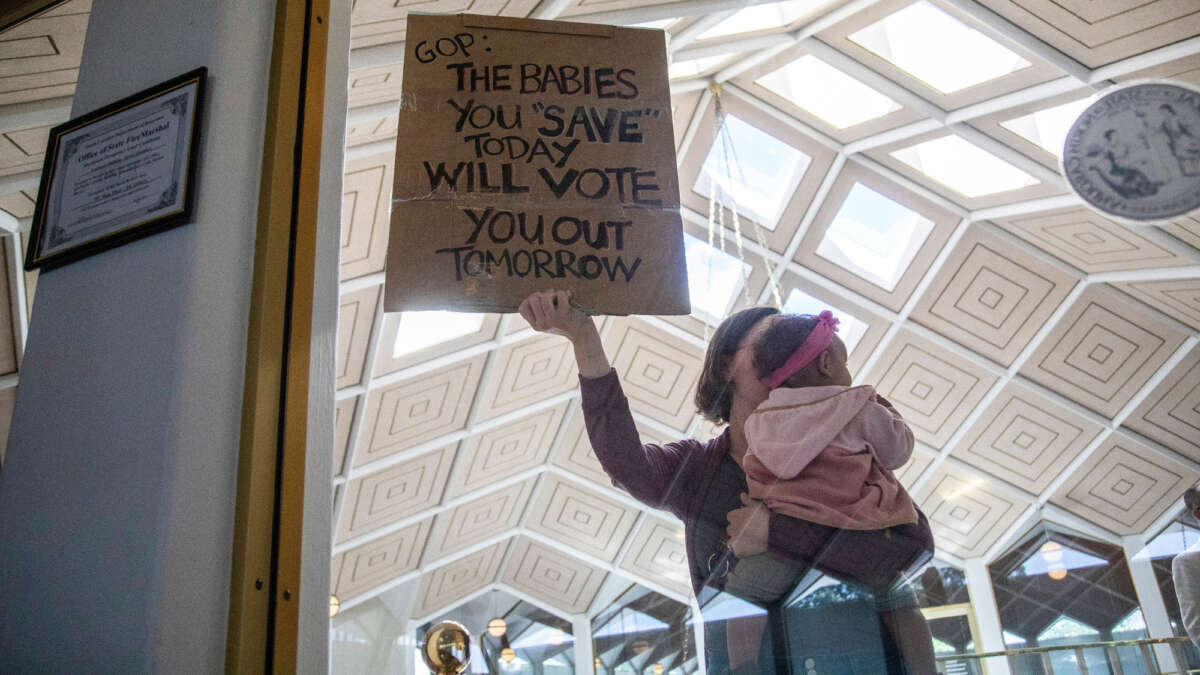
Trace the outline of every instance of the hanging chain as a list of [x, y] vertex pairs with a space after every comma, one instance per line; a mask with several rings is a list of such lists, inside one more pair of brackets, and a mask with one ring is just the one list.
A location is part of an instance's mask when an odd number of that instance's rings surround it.
[[[717, 224], [723, 228], [723, 210], [728, 205], [733, 226], [738, 257], [742, 264], [741, 270], [743, 281], [743, 297], [747, 305], [752, 304], [749, 287], [750, 273], [745, 262], [745, 254], [739, 214], [735, 197], [731, 193], [727, 193], [729, 203], [714, 198], [716, 191], [715, 186], [710, 192], [710, 246], [712, 245], [713, 209], [717, 210]], [[718, 83], [709, 87], [713, 93], [715, 109], [716, 141], [721, 144], [724, 174], [732, 180], [734, 168], [740, 170], [741, 166], [737, 161], [736, 150], [727, 130], [724, 125], [725, 114], [720, 95], [721, 88]], [[776, 307], [782, 309], [782, 301], [779, 282], [774, 273], [774, 266], [770, 259], [764, 228], [755, 218], [749, 218], [757, 242], [761, 249], [764, 267]], [[724, 236], [721, 240], [721, 250], [725, 251]]]

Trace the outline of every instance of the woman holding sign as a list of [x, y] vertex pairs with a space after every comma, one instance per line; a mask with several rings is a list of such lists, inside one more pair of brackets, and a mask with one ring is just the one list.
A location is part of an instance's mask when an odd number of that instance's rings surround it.
[[[611, 367], [592, 317], [571, 306], [568, 291], [545, 291], [528, 296], [518, 310], [535, 330], [562, 335], [572, 341], [579, 370], [584, 418], [595, 454], [616, 485], [649, 506], [670, 511], [683, 522], [690, 576], [703, 612], [719, 605], [741, 618], [724, 621], [705, 620], [707, 672], [805, 672], [810, 666], [789, 668], [788, 655], [802, 656], [809, 648], [829, 654], [831, 639], [819, 619], [810, 630], [798, 627], [806, 620], [782, 608], [783, 602], [813, 568], [874, 596], [874, 607], [857, 615], [856, 636], [839, 635], [847, 650], [878, 625], [884, 649], [872, 672], [935, 673], [930, 635], [913, 594], [904, 583], [904, 576], [929, 560], [934, 545], [927, 521], [922, 513], [917, 523], [876, 530], [840, 529], [774, 513], [749, 499], [744, 463], [748, 446], [744, 426], [747, 417], [768, 397], [769, 389], [754, 372], [753, 348], [778, 311], [768, 307], [749, 308], [733, 314], [719, 326], [709, 344], [696, 395], [697, 407], [708, 420], [729, 425], [721, 435], [705, 442], [688, 439], [662, 445], [642, 444], [615, 370]], [[853, 668], [864, 673], [861, 660]]]

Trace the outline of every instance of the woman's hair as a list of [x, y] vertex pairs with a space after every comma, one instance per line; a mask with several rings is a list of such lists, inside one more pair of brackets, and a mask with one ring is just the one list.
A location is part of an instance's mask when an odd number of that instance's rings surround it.
[[[791, 356], [804, 343], [818, 323], [818, 317], [809, 315], [786, 314], [775, 320], [764, 332], [756, 344], [753, 362], [757, 376], [761, 379], [766, 378], [784, 365]], [[804, 373], [810, 366], [806, 367], [786, 380], [784, 384], [793, 380], [796, 376]]]
[[709, 343], [695, 397], [696, 408], [703, 417], [716, 424], [728, 423], [731, 412], [732, 393], [730, 389], [728, 368], [742, 340], [752, 327], [765, 317], [780, 313], [777, 309], [770, 307], [752, 307], [732, 314], [721, 323]]

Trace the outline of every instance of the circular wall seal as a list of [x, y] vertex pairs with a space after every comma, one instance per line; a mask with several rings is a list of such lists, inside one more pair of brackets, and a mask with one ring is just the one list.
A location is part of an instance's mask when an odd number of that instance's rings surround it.
[[1138, 224], [1169, 220], [1200, 208], [1200, 91], [1179, 83], [1158, 81], [1134, 83], [1106, 93], [1084, 111], [1072, 126], [1066, 138], [1062, 161], [1062, 171], [1074, 192], [1093, 208], [1116, 219]]

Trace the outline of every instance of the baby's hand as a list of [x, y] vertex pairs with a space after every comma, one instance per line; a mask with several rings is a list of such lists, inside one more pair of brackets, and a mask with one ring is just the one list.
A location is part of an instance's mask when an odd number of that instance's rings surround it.
[[739, 496], [744, 507], [729, 512], [727, 516], [729, 523], [726, 531], [729, 546], [736, 557], [741, 558], [767, 551], [768, 537], [769, 511], [762, 501], [752, 499], [745, 492]]

